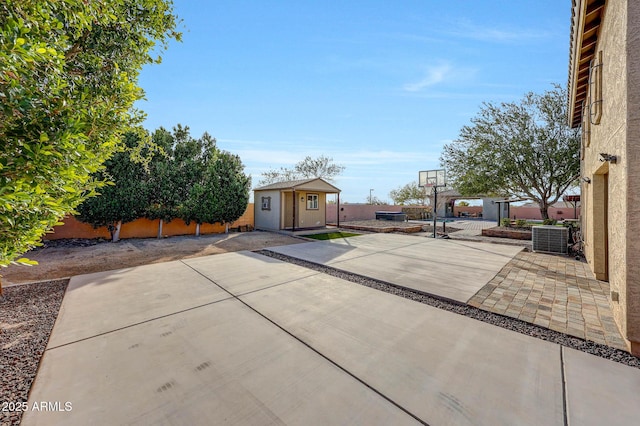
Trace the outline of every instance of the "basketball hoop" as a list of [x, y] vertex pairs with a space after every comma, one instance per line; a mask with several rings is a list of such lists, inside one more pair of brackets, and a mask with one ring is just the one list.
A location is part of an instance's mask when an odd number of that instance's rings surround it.
[[433, 188], [434, 198], [434, 202], [432, 207], [433, 221], [433, 239], [437, 237], [436, 229], [437, 223], [437, 195], [439, 187], [446, 187], [446, 177], [444, 168], [436, 170], [420, 171], [419, 174], [419, 187], [429, 188]]
[[419, 171], [419, 187], [431, 188], [446, 187], [446, 177], [444, 168], [437, 170]]

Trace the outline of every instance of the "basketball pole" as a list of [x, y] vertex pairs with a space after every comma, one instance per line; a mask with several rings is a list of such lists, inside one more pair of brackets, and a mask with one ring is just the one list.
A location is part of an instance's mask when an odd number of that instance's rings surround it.
[[434, 192], [434, 196], [433, 217], [433, 237], [435, 240], [436, 236], [437, 214], [437, 182], [433, 187]]

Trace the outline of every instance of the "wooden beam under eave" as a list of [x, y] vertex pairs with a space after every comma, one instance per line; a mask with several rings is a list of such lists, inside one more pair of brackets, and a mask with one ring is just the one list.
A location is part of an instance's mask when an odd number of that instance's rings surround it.
[[569, 76], [568, 88], [569, 92], [569, 120], [573, 128], [579, 126], [582, 121], [582, 104], [585, 99], [588, 86], [589, 66], [594, 56], [597, 45], [597, 39], [604, 11], [606, 0], [572, 0], [571, 15], [570, 47]]
[[588, 40], [584, 43], [583, 44], [580, 51], [581, 55], [581, 57], [588, 57], [589, 61], [592, 59], [595, 53], [595, 49], [597, 42], [597, 38], [594, 36]]
[[586, 18], [585, 22], [586, 21], [587, 23], [590, 19], [594, 19], [595, 16], [601, 16], [605, 5], [605, 0], [596, 0], [589, 4], [587, 5]]
[[585, 23], [585, 25], [583, 31], [583, 35], [589, 34], [594, 31], [598, 32], [597, 31], [600, 25], [602, 18], [600, 15], [590, 21]]
[[581, 55], [579, 63], [579, 72], [582, 72], [585, 68], [588, 69], [591, 61], [593, 59], [594, 53], [595, 52], [591, 52], [584, 55]]
[[583, 73], [579, 74], [579, 75], [576, 81], [578, 81], [577, 82], [576, 86], [579, 87], [582, 85], [587, 84], [588, 82], [589, 73], [587, 72], [588, 73]]

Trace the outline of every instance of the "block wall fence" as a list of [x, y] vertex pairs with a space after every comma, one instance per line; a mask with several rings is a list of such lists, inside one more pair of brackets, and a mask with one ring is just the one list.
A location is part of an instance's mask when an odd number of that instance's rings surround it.
[[[395, 205], [344, 204], [340, 206], [340, 222], [359, 220], [364, 220], [375, 219], [375, 211], [388, 211], [401, 212], [403, 206]], [[537, 207], [511, 206], [510, 211], [510, 219], [523, 219], [542, 220], [541, 213]], [[570, 219], [574, 219], [574, 211], [573, 207], [549, 207], [549, 217], [557, 220]], [[458, 214], [466, 213], [470, 216], [479, 216], [482, 212], [483, 206], [455, 206], [454, 208], [454, 216], [458, 218]], [[328, 204], [326, 208], [326, 217], [327, 223], [336, 223], [336, 217], [337, 204]], [[578, 219], [580, 216], [580, 207], [578, 207], [575, 214]], [[429, 211], [431, 207], [426, 207]]]
[[[81, 222], [72, 216], [68, 216], [63, 219], [63, 224], [53, 228], [52, 232], [45, 235], [43, 239], [48, 240], [75, 238], [95, 239], [100, 238], [110, 239], [110, 234], [106, 226], [95, 228], [89, 224]], [[120, 235], [120, 239], [135, 238], [153, 238], [157, 237], [159, 224], [159, 220], [153, 220], [141, 218], [134, 221], [122, 224]], [[196, 225], [193, 221], [188, 225], [181, 219], [175, 219], [170, 222], [163, 222], [162, 236], [196, 235]], [[229, 225], [229, 229], [244, 227], [254, 228], [254, 205], [250, 203], [242, 216], [236, 221]], [[213, 234], [225, 232], [225, 226], [219, 223], [214, 224], [200, 224], [200, 234]]]
[[[110, 234], [106, 226], [95, 228], [91, 225], [79, 221], [72, 216], [68, 216], [63, 219], [63, 224], [53, 228], [52, 232], [45, 235], [43, 239], [48, 240], [79, 238], [94, 239], [99, 238], [110, 239]], [[340, 222], [375, 219], [375, 212], [379, 210], [401, 212], [403, 206], [391, 205], [347, 204], [340, 206]], [[120, 233], [120, 239], [135, 238], [156, 238], [158, 231], [159, 221], [142, 218], [122, 225]], [[197, 225], [193, 222], [188, 225], [181, 219], [175, 219], [170, 222], [163, 222], [163, 236], [195, 235]], [[229, 229], [242, 228], [254, 228], [254, 204], [250, 202], [243, 215], [236, 221], [229, 225]], [[538, 208], [532, 207], [511, 207], [511, 219], [542, 219]], [[574, 213], [573, 208], [554, 208], [549, 208], [549, 217], [560, 220], [573, 218]], [[454, 213], [456, 217], [461, 213], [465, 213], [471, 216], [478, 216], [482, 211], [482, 206], [455, 206]], [[200, 229], [201, 234], [225, 233], [225, 226], [219, 223], [214, 224], [201, 224]], [[337, 205], [329, 203], [326, 207], [326, 223], [336, 223]], [[577, 208], [577, 216], [580, 217], [580, 208]]]

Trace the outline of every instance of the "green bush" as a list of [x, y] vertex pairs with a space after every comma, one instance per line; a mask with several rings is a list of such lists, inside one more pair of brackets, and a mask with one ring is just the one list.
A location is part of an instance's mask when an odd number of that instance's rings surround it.
[[244, 174], [244, 167], [239, 156], [217, 149], [215, 139], [205, 132], [201, 138], [195, 140], [189, 133], [189, 127], [178, 124], [172, 134], [162, 128], [155, 131], [151, 138], [162, 154], [152, 155], [147, 168], [131, 159], [130, 151], [141, 144], [136, 134], [127, 135], [125, 143], [129, 151], [119, 152], [106, 163], [105, 176], [99, 175], [96, 179], [110, 179], [114, 182], [100, 191], [101, 195], [88, 199], [78, 207], [79, 219], [96, 227], [108, 226], [114, 241], [118, 240], [119, 225], [145, 216], [153, 220], [159, 219], [168, 222], [176, 218], [182, 218], [188, 225], [192, 220], [198, 224], [219, 222], [226, 225], [238, 219], [246, 211], [251, 185], [251, 177]]
[[16, 262], [30, 264], [35, 262], [20, 258], [21, 254], [40, 244], [41, 237], [84, 200], [105, 189], [103, 180], [95, 179], [96, 174], [104, 170], [103, 163], [124, 148], [120, 137], [141, 122], [144, 116], [133, 106], [145, 96], [138, 82], [139, 73], [146, 64], [161, 62], [159, 55], [172, 40], [180, 40], [181, 36], [176, 30], [177, 21], [171, 0], [112, 0], [96, 1], [76, 0], [54, 1], [24, 0], [2, 0], [0, 8], [0, 268]]
[[516, 220], [516, 227], [520, 228], [524, 228], [527, 227], [527, 221], [524, 219], [520, 219]]
[[502, 218], [500, 222], [500, 225], [503, 227], [510, 227], [511, 225], [511, 220], [508, 218]]
[[548, 218], [543, 220], [543, 225], [555, 225], [557, 224], [557, 220], [555, 219]]

